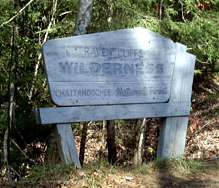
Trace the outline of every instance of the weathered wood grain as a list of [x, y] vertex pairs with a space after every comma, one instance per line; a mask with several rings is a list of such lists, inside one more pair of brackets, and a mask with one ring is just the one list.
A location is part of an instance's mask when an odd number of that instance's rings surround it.
[[59, 39], [50, 40], [45, 43], [43, 47], [43, 53], [51, 97], [53, 102], [59, 106], [97, 105], [106, 104], [153, 103], [167, 102], [170, 97], [170, 92], [175, 60], [175, 46], [173, 41], [155, 33], [142, 28], [129, 29], [77, 36]]
[[158, 160], [168, 158], [172, 158], [182, 156], [184, 153], [185, 146], [185, 142], [187, 130], [188, 120], [188, 116], [184, 116], [186, 117], [168, 117], [163, 119], [163, 122], [160, 129], [158, 146], [157, 153], [157, 158]]
[[66, 164], [71, 164], [73, 161], [77, 167], [81, 169], [81, 165], [78, 156], [76, 145], [73, 133], [72, 132], [71, 124], [56, 124], [56, 131], [58, 142], [57, 140], [59, 152], [61, 157], [61, 160]]
[[159, 117], [182, 116], [188, 116], [190, 109], [190, 102], [184, 102], [180, 103], [148, 104], [142, 104], [120, 105], [94, 106], [69, 107], [45, 108], [37, 108], [37, 116], [41, 124], [62, 123], [74, 122], [91, 121], [105, 120], [124, 119], [129, 119], [151, 117]]
[[[160, 128], [160, 132], [157, 153], [157, 159], [162, 159], [174, 157], [178, 156], [182, 156], [184, 153], [185, 143], [187, 130], [188, 120], [188, 116], [183, 117], [169, 117], [165, 118]], [[183, 44], [176, 43], [176, 47], [177, 51], [176, 56], [176, 60], [172, 85], [171, 94], [169, 102], [178, 102], [191, 101], [192, 86], [193, 80], [195, 60], [195, 56], [188, 53], [186, 53], [186, 46], [182, 45]]]

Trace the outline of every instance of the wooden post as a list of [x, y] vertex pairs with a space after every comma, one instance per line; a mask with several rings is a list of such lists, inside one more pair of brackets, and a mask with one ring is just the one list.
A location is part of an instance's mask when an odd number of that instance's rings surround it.
[[[188, 115], [183, 117], [172, 117], [164, 118], [162, 125], [160, 129], [160, 133], [157, 154], [157, 160], [162, 159], [175, 157], [183, 155], [185, 146], [186, 137], [188, 121]], [[195, 56], [190, 54], [186, 53], [186, 46], [176, 43], [176, 47], [177, 49], [175, 67], [172, 86], [170, 99], [169, 102], [186, 102], [191, 100], [192, 86], [193, 80], [195, 60]]]
[[76, 146], [73, 133], [72, 132], [71, 124], [56, 124], [56, 129], [58, 148], [62, 162], [66, 164], [71, 164], [73, 161], [77, 167], [81, 169], [81, 165], [79, 160]]

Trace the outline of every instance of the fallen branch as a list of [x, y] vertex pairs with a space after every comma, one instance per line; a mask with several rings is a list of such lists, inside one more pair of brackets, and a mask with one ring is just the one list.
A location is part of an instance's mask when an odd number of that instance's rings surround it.
[[27, 145], [25, 140], [21, 133], [20, 132], [17, 128], [18, 127], [14, 126], [12, 127], [15, 128], [15, 129], [20, 137], [23, 141], [25, 145]]
[[215, 121], [211, 122], [210, 121], [203, 125], [200, 129], [196, 131], [188, 138], [187, 143], [191, 142], [189, 141], [192, 140], [193, 137], [201, 132], [206, 126], [211, 125], [218, 122], [216, 119]]
[[14, 20], [15, 18], [25, 10], [25, 8], [29, 6], [34, 0], [31, 0], [21, 9], [12, 17], [7, 21], [3, 22], [0, 26], [0, 28]]
[[21, 175], [12, 167], [11, 166], [12, 171], [14, 171], [17, 176], [21, 179]]
[[202, 61], [197, 58], [196, 59], [199, 63], [206, 64], [211, 64], [208, 62], [204, 62]]
[[202, 130], [208, 125], [210, 124], [211, 125], [218, 122], [217, 120], [216, 120], [212, 122], [208, 122], [205, 124], [196, 132], [194, 133], [197, 134], [201, 132], [201, 130]]
[[32, 159], [28, 157], [25, 153], [15, 141], [11, 138], [10, 139], [12, 142], [18, 149], [25, 157], [25, 158], [29, 160], [35, 164], [37, 163]]

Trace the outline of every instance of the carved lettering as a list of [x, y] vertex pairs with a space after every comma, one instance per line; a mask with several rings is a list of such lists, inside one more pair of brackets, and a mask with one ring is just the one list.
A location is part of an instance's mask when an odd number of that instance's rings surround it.
[[103, 74], [109, 75], [107, 74], [111, 75], [112, 74], [111, 65], [110, 63], [103, 63], [102, 66], [102, 70]]
[[85, 63], [80, 63], [80, 69], [79, 70], [80, 74], [88, 74], [89, 72], [89, 70], [87, 70], [84, 64]]
[[[139, 33], [134, 30], [126, 31], [121, 31], [111, 32], [109, 36], [107, 33], [101, 33], [84, 36], [73, 37], [48, 41], [43, 47], [43, 52], [48, 81], [49, 88], [52, 100], [56, 105], [60, 106], [107, 105], [153, 103], [167, 103], [170, 98], [172, 89], [172, 84], [175, 83], [174, 71], [176, 60], [176, 55], [186, 53], [183, 46], [178, 53], [176, 44], [170, 40], [147, 31], [145, 36], [141, 29]], [[78, 113], [75, 109], [73, 114], [67, 113], [72, 119], [77, 119], [83, 115]]]
[[99, 71], [100, 73], [101, 67], [102, 66], [98, 63], [90, 63], [90, 65], [89, 69], [91, 74], [97, 74]]
[[123, 71], [123, 67], [121, 63], [113, 63], [112, 66], [112, 71], [114, 75], [122, 75]]
[[62, 63], [64, 62], [59, 62], [59, 64], [60, 72], [66, 74], [71, 74], [72, 68], [72, 64], [74, 63], [70, 62], [68, 62]]
[[65, 89], [65, 90], [58, 89], [54, 91], [55, 96], [59, 98], [62, 97], [108, 97], [112, 95], [112, 89], [81, 89], [77, 90], [71, 89]]
[[163, 88], [159, 89], [152, 89], [150, 90], [150, 94], [157, 95], [164, 95], [168, 94], [167, 88]]
[[126, 97], [137, 96], [135, 97], [153, 95], [153, 96], [158, 95], [164, 95], [168, 94], [168, 89], [166, 88], [148, 88], [144, 87], [140, 89], [136, 89], [127, 87], [128, 88], [121, 87], [119, 87], [115, 89], [108, 88], [104, 89], [95, 88], [93, 89], [57, 89], [53, 91], [56, 97], [61, 98], [66, 97], [64, 98], [69, 98], [76, 97], [74, 98], [81, 97], [104, 97], [119, 96]]
[[[74, 72], [75, 74], [79, 74], [79, 64], [78, 63], [74, 63]], [[72, 65], [73, 65], [73, 64], [72, 63]]]
[[120, 76], [127, 75], [133, 75], [150, 74], [154, 74], [155, 76], [160, 75], [164, 73], [164, 64], [160, 63], [159, 64], [153, 63], [143, 63], [145, 62], [137, 63], [102, 63], [92, 62], [88, 63], [72, 62], [59, 62], [58, 64], [60, 72], [64, 74], [70, 74], [68, 75], [75, 74], [98, 75], [116, 75]]
[[156, 72], [156, 74], [162, 74], [164, 72], [164, 68], [163, 64], [157, 64], [155, 68]]
[[134, 73], [134, 64], [126, 64], [128, 63], [124, 64], [124, 73], [125, 75], [129, 74], [133, 75]]
[[[62, 55], [70, 57], [72, 56], [83, 57], [98, 57], [117, 58], [122, 58], [137, 59], [148, 58], [149, 56], [155, 58], [156, 58], [158, 52], [154, 51], [145, 50], [141, 49], [135, 49], [129, 48], [131, 49], [121, 48], [111, 48], [92, 46], [61, 46], [61, 48], [65, 48], [65, 54]], [[167, 58], [173, 60], [173, 53], [164, 52], [160, 52], [162, 53], [159, 53], [160, 57], [164, 55], [166, 58], [167, 56], [170, 58]], [[53, 55], [58, 53], [49, 52], [51, 53], [47, 53], [47, 55]]]
[[109, 56], [108, 50], [106, 48], [102, 48], [102, 56], [104, 57]]
[[145, 87], [142, 89], [138, 89], [124, 88], [120, 87], [122, 88], [117, 88], [116, 91], [116, 95], [119, 96], [145, 96], [147, 95], [147, 91]]
[[143, 63], [140, 63], [136, 64], [136, 72], [137, 76], [139, 74], [144, 74], [143, 67]]
[[150, 73], [148, 74], [153, 73], [154, 73], [155, 67], [154, 69], [154, 64], [147, 64], [146, 68], [145, 69], [146, 73]]

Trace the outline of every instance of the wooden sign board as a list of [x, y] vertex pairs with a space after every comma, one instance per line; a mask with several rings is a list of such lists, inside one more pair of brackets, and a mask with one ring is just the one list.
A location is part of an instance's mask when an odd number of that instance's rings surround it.
[[61, 157], [64, 162], [68, 164], [74, 162], [79, 169], [81, 167], [78, 157], [74, 139], [71, 128], [71, 122], [123, 119], [155, 117], [164, 117], [160, 132], [157, 155], [157, 159], [163, 159], [182, 155], [184, 151], [188, 120], [188, 116], [190, 111], [192, 86], [195, 61], [195, 56], [186, 52], [186, 46], [175, 42], [160, 35], [143, 28], [134, 28], [79, 36], [50, 40], [45, 43], [43, 47], [43, 53], [47, 77], [50, 93], [52, 100], [58, 107], [46, 108], [36, 108], [35, 112], [37, 122], [41, 124], [57, 124], [58, 142]]
[[43, 52], [50, 94], [53, 102], [59, 106], [97, 105], [118, 104], [162, 103], [169, 101], [176, 55], [174, 42], [160, 35], [143, 28], [130, 29], [91, 34], [71, 37], [51, 40], [47, 41], [43, 47]]

